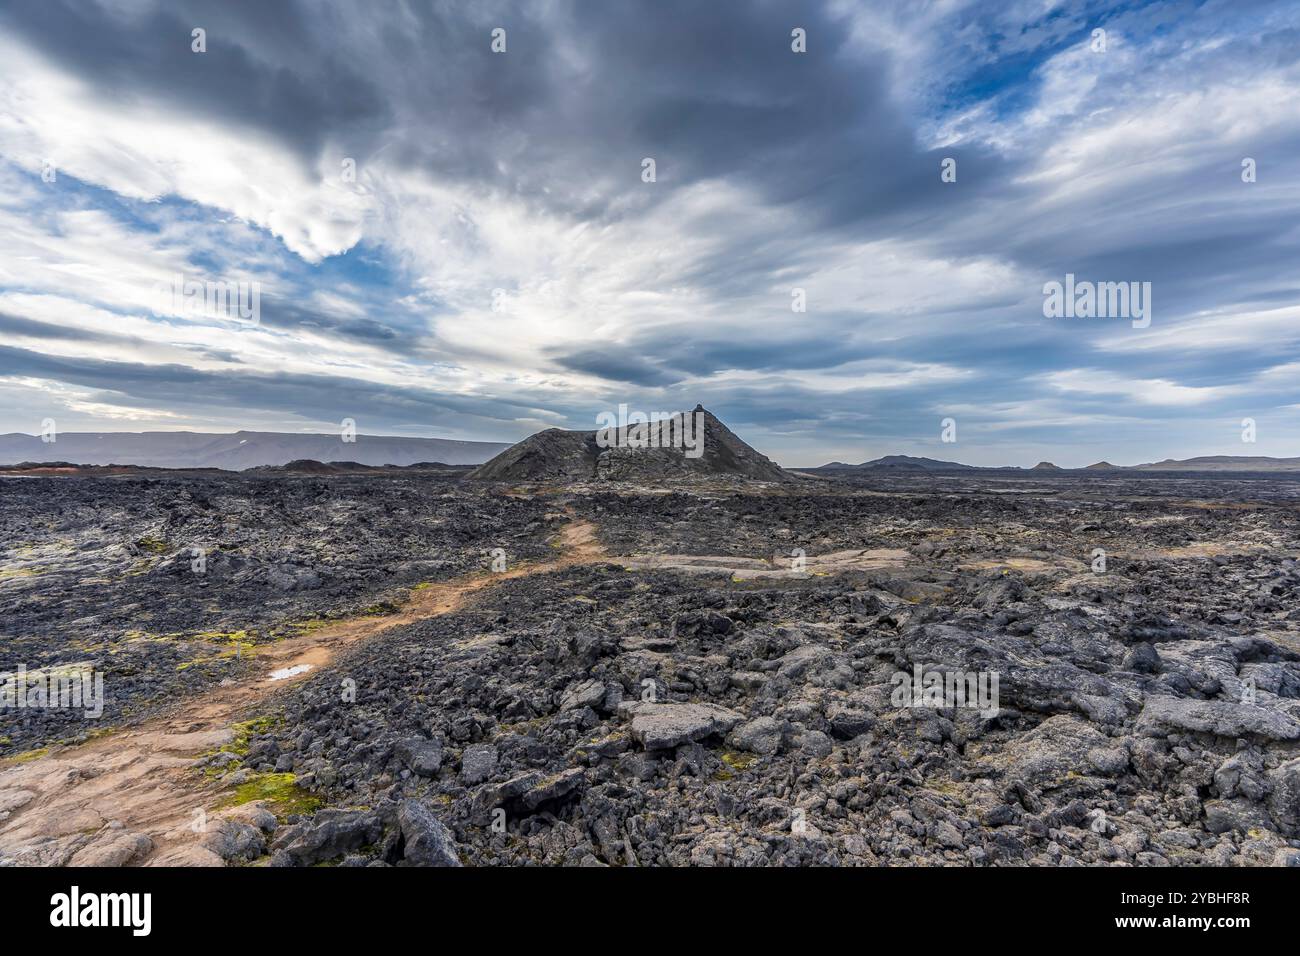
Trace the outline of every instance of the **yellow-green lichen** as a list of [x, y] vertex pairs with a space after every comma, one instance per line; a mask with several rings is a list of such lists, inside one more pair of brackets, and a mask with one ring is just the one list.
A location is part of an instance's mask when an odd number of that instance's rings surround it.
[[156, 554], [164, 554], [167, 550], [167, 546], [165, 541], [156, 537], [147, 535], [140, 538], [135, 542], [136, 546], [146, 551]]
[[296, 814], [310, 814], [322, 806], [322, 800], [298, 786], [294, 773], [257, 773], [240, 785], [220, 804], [221, 808], [237, 806], [257, 801], [263, 801], [268, 809], [280, 817]]
[[155, 558], [148, 558], [146, 559], [141, 559], [133, 563], [130, 569], [125, 573], [124, 577], [140, 576], [148, 572], [154, 565], [157, 559]]
[[739, 771], [744, 771], [749, 769], [758, 758], [752, 754], [746, 754], [730, 751], [726, 751], [721, 756], [722, 762], [734, 770]]
[[213, 642], [227, 642], [230, 646], [213, 655], [193, 659], [177, 665], [177, 671], [183, 671], [195, 666], [207, 664], [211, 662], [240, 658], [254, 654], [257, 646], [245, 630], [230, 632], [208, 631], [192, 635], [191, 639]]
[[14, 755], [4, 759], [2, 762], [6, 765], [16, 765], [32, 761], [40, 758], [49, 753], [49, 747], [42, 747]]
[[43, 569], [25, 567], [23, 568], [10, 568], [0, 569], [0, 580], [23, 578], [33, 577], [38, 575], [44, 573]]

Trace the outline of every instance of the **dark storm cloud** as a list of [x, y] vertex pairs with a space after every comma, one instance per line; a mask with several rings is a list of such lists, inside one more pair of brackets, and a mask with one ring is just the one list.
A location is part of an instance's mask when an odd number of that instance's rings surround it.
[[552, 354], [552, 359], [563, 368], [598, 376], [612, 382], [623, 382], [646, 387], [667, 385], [679, 380], [681, 376], [659, 367], [658, 362], [650, 355], [619, 347], [583, 350], [569, 354]]
[[[985, 151], [969, 150], [970, 187], [958, 194], [938, 184], [939, 156], [919, 148], [913, 127], [890, 98], [884, 75], [887, 54], [866, 58], [844, 50], [848, 28], [819, 2], [702, 4], [691, 0], [535, 5], [429, 3], [367, 10], [366, 30], [337, 9], [291, 2], [173, 3], [133, 20], [87, 0], [18, 0], [3, 14], [5, 25], [71, 72], [121, 98], [148, 94], [189, 115], [257, 129], [293, 148], [308, 166], [328, 148], [362, 161], [374, 153], [442, 178], [482, 184], [591, 218], [610, 214], [603, 204], [589, 205], [593, 184], [605, 199], [623, 195], [645, 156], [656, 157], [660, 182], [677, 188], [705, 178], [732, 177], [756, 187], [768, 202], [804, 208], [810, 224], [883, 228], [891, 218], [937, 215], [1008, 179], [1006, 162]], [[790, 30], [805, 28], [813, 55], [791, 55]], [[508, 56], [490, 52], [490, 30], [507, 28]], [[208, 53], [190, 51], [190, 29], [207, 29]]]
[[[251, 0], [218, 4], [190, 2], [170, 3], [134, 19], [90, 0], [17, 0], [0, 12], [0, 22], [69, 71], [111, 96], [126, 99], [147, 95], [189, 115], [242, 127], [256, 127], [281, 140], [306, 160], [316, 155], [332, 132], [355, 125], [380, 126], [388, 113], [382, 96], [368, 80], [336, 52], [310, 38], [312, 19], [295, 3], [263, 3]], [[198, 26], [207, 31], [207, 52], [199, 56], [191, 50], [191, 31]]]
[[408, 354], [428, 347], [428, 333], [413, 331], [401, 321], [389, 323], [376, 318], [334, 315], [322, 309], [315, 309], [297, 304], [286, 296], [264, 296], [261, 300], [260, 323], [264, 328], [290, 333], [309, 329], [340, 340], [343, 345], [350, 341], [400, 354]]

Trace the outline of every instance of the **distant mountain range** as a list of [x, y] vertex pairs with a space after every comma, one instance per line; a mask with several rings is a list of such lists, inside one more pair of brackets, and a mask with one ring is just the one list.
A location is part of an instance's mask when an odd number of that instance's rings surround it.
[[306, 459], [324, 462], [343, 461], [375, 466], [388, 465], [404, 466], [424, 462], [464, 465], [480, 465], [510, 446], [506, 443], [381, 436], [357, 435], [355, 442], [343, 442], [339, 434], [308, 434], [243, 431], [234, 433], [154, 432], [57, 433], [55, 442], [45, 443], [37, 436], [15, 433], [0, 435], [0, 465], [57, 461], [88, 465], [117, 464], [169, 468], [213, 468], [239, 470], [263, 466], [279, 466]]
[[1105, 461], [1092, 464], [1083, 469], [1063, 469], [1050, 462], [1041, 462], [1028, 470], [1019, 466], [974, 466], [955, 462], [900, 455], [891, 455], [854, 465], [840, 462], [832, 462], [813, 470], [868, 472], [958, 472], [981, 471], [1024, 471], [1045, 472], [1075, 470], [1100, 471], [1253, 472], [1300, 472], [1300, 457], [1280, 458], [1261, 456], [1204, 456], [1181, 460], [1168, 459], [1158, 462], [1127, 466], [1117, 466]]
[[[34, 462], [62, 462], [101, 466], [110, 464], [165, 468], [214, 468], [235, 471], [308, 460], [373, 466], [436, 463], [451, 465], [482, 465], [514, 447], [516, 457], [531, 459], [541, 450], [535, 447], [541, 440], [554, 442], [561, 433], [553, 429], [513, 446], [508, 443], [361, 435], [353, 442], [343, 442], [338, 434], [326, 434], [241, 431], [233, 433], [163, 432], [64, 432], [48, 445], [37, 436], [20, 433], [0, 434], [0, 466]], [[903, 455], [890, 455], [857, 464], [834, 462], [804, 471], [895, 473], [941, 473], [989, 471], [1047, 472], [1068, 471], [1221, 472], [1300, 472], [1300, 457], [1210, 456], [1118, 467], [1104, 460], [1082, 469], [1061, 469], [1046, 460], [1031, 468], [974, 466], [958, 462]], [[763, 472], [766, 479], [776, 481], [781, 470], [738, 439], [710, 414], [708, 418], [705, 460], [686, 460], [687, 469], [709, 469]], [[586, 444], [594, 445], [594, 433], [572, 432], [573, 440], [583, 446], [577, 471], [595, 467]], [[723, 468], [707, 452], [715, 436], [724, 455], [739, 454], [737, 461]], [[541, 458], [552, 459], [558, 450], [550, 447]], [[510, 471], [530, 471], [517, 462]]]
[[1162, 461], [1135, 466], [1138, 470], [1170, 471], [1300, 471], [1300, 457], [1279, 458], [1260, 456], [1204, 456], [1183, 460], [1166, 459]]

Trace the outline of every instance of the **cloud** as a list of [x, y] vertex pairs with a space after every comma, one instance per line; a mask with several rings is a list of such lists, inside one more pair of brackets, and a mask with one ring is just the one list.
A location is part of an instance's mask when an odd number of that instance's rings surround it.
[[[504, 439], [547, 424], [590, 425], [596, 411], [624, 400], [649, 410], [709, 405], [768, 453], [807, 461], [928, 448], [943, 414], [960, 414], [967, 460], [1015, 454], [1034, 461], [1094, 442], [1176, 456], [1222, 451], [1204, 419], [1296, 404], [1285, 370], [1300, 361], [1293, 306], [1300, 202], [1300, 57], [1293, 12], [1286, 3], [883, 3], [511, 2], [398, 4], [17, 0], [0, 11], [0, 328], [5, 336], [0, 418], [16, 426], [50, 400], [87, 426], [121, 408], [148, 425], [298, 426], [367, 417], [366, 429]], [[1147, 330], [1044, 320], [1040, 288], [1069, 272], [1094, 281], [1152, 281], [1155, 319]], [[174, 276], [261, 283], [261, 323], [241, 328], [219, 316], [154, 314], [153, 288]], [[1295, 432], [1279, 419], [1258, 446], [1278, 453]], [[792, 27], [808, 31], [808, 53], [790, 51]], [[507, 29], [507, 53], [491, 52], [490, 30]], [[190, 52], [193, 28], [206, 29], [207, 53]], [[942, 159], [957, 160], [957, 182], [940, 180]], [[1257, 182], [1241, 181], [1242, 158], [1257, 161]], [[643, 158], [655, 158], [657, 182], [641, 181]], [[1107, 30], [1106, 53], [1088, 45], [1097, 27]]]
[[1197, 405], [1241, 393], [1238, 386], [1188, 386], [1164, 379], [1130, 379], [1095, 369], [1073, 369], [1049, 373], [1043, 376], [1047, 384], [1062, 392], [1121, 397], [1130, 401], [1144, 404], [1182, 406]]

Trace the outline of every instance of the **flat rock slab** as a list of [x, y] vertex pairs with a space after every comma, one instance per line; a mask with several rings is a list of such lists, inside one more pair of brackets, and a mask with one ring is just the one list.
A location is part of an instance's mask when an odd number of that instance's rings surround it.
[[1171, 731], [1189, 731], [1231, 738], [1255, 736], [1278, 741], [1300, 739], [1300, 722], [1280, 711], [1238, 702], [1166, 697], [1152, 697], [1147, 700], [1137, 722], [1137, 731], [1150, 736], [1164, 736]]
[[742, 714], [715, 705], [690, 703], [654, 703], [642, 701], [633, 701], [620, 704], [618, 712], [631, 718], [631, 736], [647, 750], [668, 749], [717, 734], [725, 734], [744, 719]]
[[780, 555], [771, 560], [730, 556], [684, 555], [638, 555], [627, 560], [626, 566], [632, 570], [655, 569], [694, 573], [727, 574], [738, 580], [765, 578], [800, 578], [812, 575], [823, 576], [857, 570], [877, 570], [898, 568], [912, 559], [910, 553], [901, 549], [854, 549], [816, 556], [807, 556], [798, 566], [792, 557]]
[[155, 750], [170, 753], [190, 753], [207, 751], [218, 748], [234, 741], [234, 732], [228, 728], [209, 731], [198, 731], [189, 733], [160, 735], [154, 745]]
[[36, 795], [34, 791], [19, 789], [0, 791], [0, 820], [4, 819], [14, 811], [26, 806]]
[[107, 867], [123, 866], [145, 856], [155, 848], [152, 840], [146, 835], [129, 831], [119, 827], [110, 826], [96, 835], [90, 844], [77, 851], [68, 862], [68, 866]]

